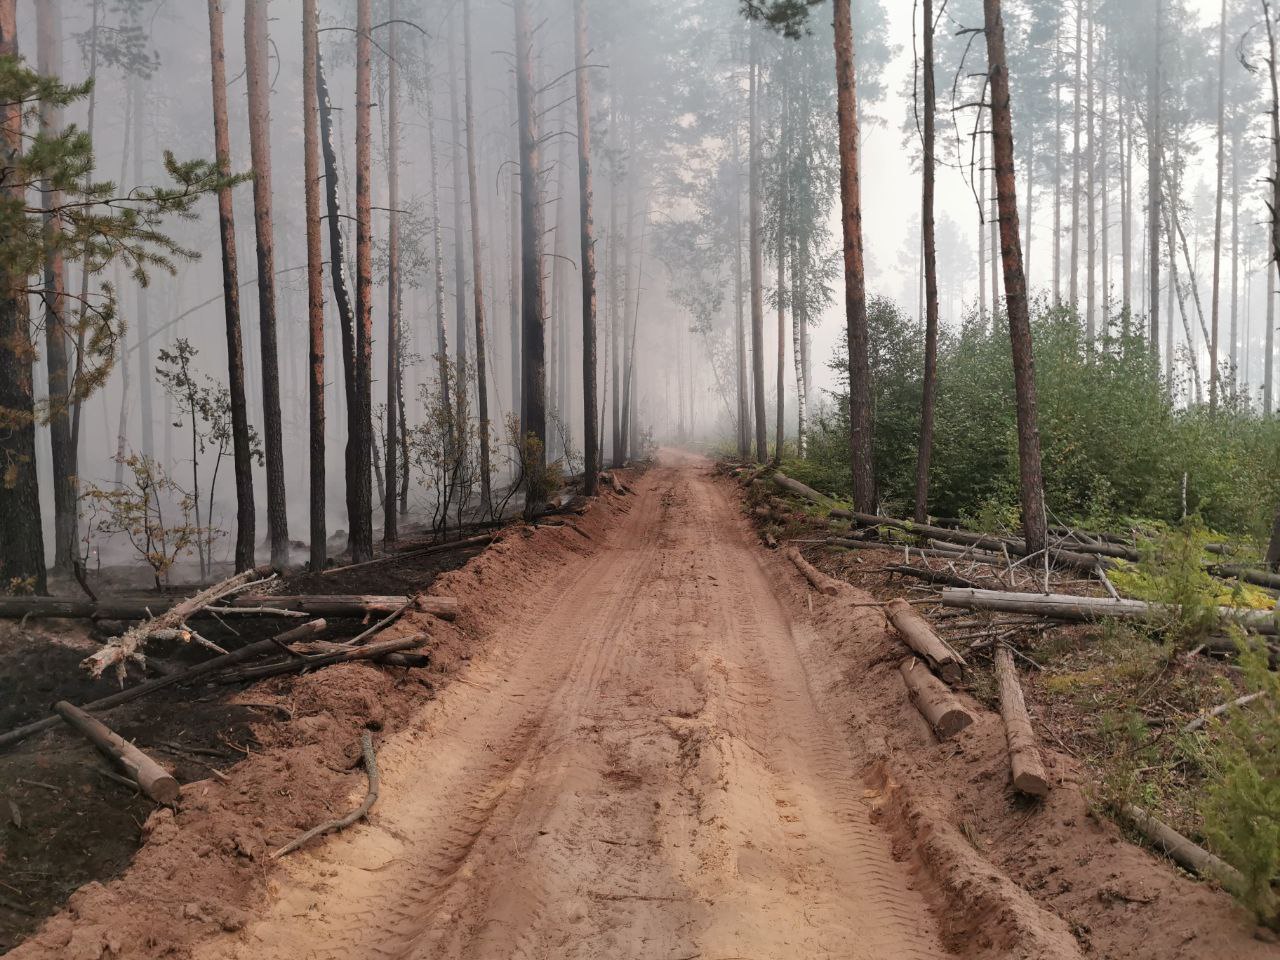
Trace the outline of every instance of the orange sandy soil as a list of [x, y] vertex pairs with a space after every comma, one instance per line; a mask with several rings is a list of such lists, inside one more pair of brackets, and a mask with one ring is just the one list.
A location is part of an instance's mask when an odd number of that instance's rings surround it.
[[[1125, 841], [1115, 826], [1091, 817], [1075, 760], [1047, 750], [1055, 790], [1043, 804], [1027, 804], [1011, 794], [1000, 718], [973, 700], [977, 723], [940, 745], [908, 702], [895, 666], [905, 652], [865, 593], [850, 586], [833, 598], [814, 593], [785, 558], [760, 546], [738, 488], [705, 460], [669, 453], [624, 496], [608, 492], [569, 526], [513, 529], [462, 569], [437, 578], [429, 592], [458, 597], [462, 612], [454, 625], [415, 616], [391, 632], [428, 631], [435, 664], [429, 672], [350, 665], [256, 685], [243, 698], [286, 705], [293, 719], [255, 725], [258, 746], [220, 781], [188, 783], [177, 811], [157, 810], [146, 821], [147, 840], [121, 877], [87, 886], [12, 955], [16, 960], [120, 957], [283, 958], [572, 958], [1025, 957], [1274, 958], [1230, 899]], [[354, 748], [362, 727], [376, 728], [383, 791], [369, 821], [275, 862], [268, 851], [359, 801], [366, 784]]]

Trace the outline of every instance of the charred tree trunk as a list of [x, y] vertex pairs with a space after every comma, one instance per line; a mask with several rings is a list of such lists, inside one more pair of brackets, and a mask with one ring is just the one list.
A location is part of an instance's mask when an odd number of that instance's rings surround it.
[[935, 183], [935, 87], [933, 37], [934, 25], [932, 0], [923, 0], [923, 46], [924, 96], [922, 186], [922, 227], [926, 304], [925, 349], [922, 385], [921, 426], [917, 462], [914, 518], [919, 524], [927, 521], [929, 474], [934, 428], [934, 409], [937, 386], [938, 304], [934, 203]]
[[[597, 365], [596, 322], [597, 297], [591, 157], [589, 85], [586, 60], [588, 51], [585, 0], [575, 0], [574, 9], [578, 165], [579, 179], [580, 235], [582, 274], [583, 378], [584, 450], [585, 465], [584, 494], [591, 497], [596, 494], [600, 465], [597, 452], [599, 425], [596, 412], [596, 369]], [[482, 421], [484, 415], [482, 394]]]
[[1046, 545], [1047, 524], [1045, 510], [1031, 330], [1019, 235], [1009, 83], [1000, 0], [984, 0], [984, 20], [988, 53], [995, 168], [1007, 312], [1012, 346], [1019, 443], [1020, 494], [1025, 542], [1029, 552], [1041, 551]]
[[[785, 436], [785, 383], [786, 275], [787, 230], [789, 213], [788, 202], [789, 125], [788, 94], [784, 88], [779, 90], [781, 103], [781, 132], [778, 147], [778, 168], [780, 173], [778, 191], [778, 216], [776, 246], [777, 348], [776, 359], [776, 424], [774, 462], [780, 463], [783, 457]], [[784, 58], [782, 68], [786, 70], [787, 64]]]
[[[153, 387], [154, 373], [151, 350], [150, 319], [150, 302], [147, 290], [139, 285], [135, 289], [137, 337], [138, 391], [140, 403], [141, 448], [144, 455], [155, 457]], [[132, 127], [125, 130], [132, 133], [133, 170], [135, 183], [142, 184], [145, 177], [144, 152], [144, 128], [146, 104], [146, 95], [141, 78], [135, 76], [131, 82], [134, 104]], [[122, 174], [126, 168], [124, 160], [128, 150], [122, 150]]]
[[[254, 567], [255, 533], [256, 520], [245, 384], [242, 335], [241, 331], [238, 272], [232, 188], [224, 185], [218, 192], [219, 223], [223, 269], [223, 293], [229, 370], [228, 383], [231, 404], [233, 457], [237, 506], [237, 529], [235, 553], [235, 569], [240, 572]], [[211, 71], [216, 158], [219, 172], [228, 178], [231, 173], [230, 138], [228, 115], [223, 0], [208, 0], [211, 56]]]
[[304, 0], [303, 21], [303, 73], [304, 179], [306, 228], [309, 352], [309, 462], [310, 560], [312, 571], [319, 572], [325, 568], [327, 559], [325, 400], [325, 367], [323, 269], [320, 200], [321, 163], [320, 158], [318, 105], [316, 100], [318, 56], [318, 0]]
[[850, 0], [834, 0], [834, 26], [839, 136], [844, 268], [849, 366], [850, 410], [850, 441], [853, 501], [856, 510], [875, 513], [876, 499], [872, 431], [871, 390], [863, 251], [859, 159], [859, 136], [856, 109], [856, 82]]
[[372, 512], [372, 439], [371, 364], [372, 316], [371, 153], [371, 60], [372, 0], [357, 0], [356, 68], [356, 128], [355, 141], [357, 238], [356, 243], [356, 286], [355, 337], [356, 411], [353, 421], [357, 430], [347, 441], [355, 447], [350, 461], [355, 468], [355, 514], [350, 518], [352, 562], [362, 562], [373, 557]]
[[753, 31], [750, 44], [749, 121], [749, 253], [751, 296], [751, 330], [752, 372], [755, 424], [756, 461], [762, 464], [768, 462], [767, 419], [764, 378], [763, 319], [763, 271], [761, 247], [762, 216], [761, 211], [761, 156], [759, 106], [761, 84], [757, 34]]
[[384, 445], [384, 511], [383, 538], [385, 545], [393, 544], [398, 538], [398, 486], [400, 434], [400, 366], [402, 291], [400, 257], [399, 168], [400, 125], [397, 2], [390, 0], [389, 13], [387, 63], [387, 99], [388, 233], [387, 260], [388, 280], [386, 418]]
[[482, 248], [480, 232], [480, 214], [475, 136], [475, 116], [472, 65], [471, 19], [470, 0], [463, 0], [465, 115], [467, 174], [471, 215], [471, 242], [472, 246], [476, 360], [476, 386], [478, 403], [481, 510], [486, 516], [491, 510], [490, 420], [487, 376], [487, 338], [482, 266]]
[[[67, 308], [64, 258], [60, 248], [51, 242], [44, 263], [43, 301], [49, 404], [49, 422], [55, 519], [55, 568], [70, 571], [76, 551], [77, 521], [77, 486], [72, 472], [74, 462], [69, 414], [69, 391], [65, 313]], [[61, 41], [61, 0], [47, 0], [36, 5], [37, 20], [38, 70], [45, 77], [60, 77], [62, 73]], [[46, 212], [44, 220], [45, 231], [52, 237], [62, 230], [61, 222], [53, 212], [61, 205], [62, 195], [50, 180], [43, 185]], [[40, 126], [45, 135], [55, 136], [62, 128], [62, 107], [46, 100], [40, 106]]]
[[[527, 0], [513, 0], [516, 53], [516, 77], [520, 155], [522, 243], [522, 388], [525, 419], [522, 423], [522, 450], [526, 471], [543, 472], [546, 464], [545, 306], [542, 267], [542, 243], [544, 231], [544, 216], [541, 202], [538, 118], [533, 73], [532, 29]], [[530, 514], [539, 507], [530, 495], [526, 501], [526, 514]]]
[[[467, 315], [466, 297], [467, 285], [465, 246], [464, 205], [466, 198], [464, 168], [466, 161], [462, 155], [464, 135], [460, 116], [455, 46], [452, 35], [447, 43], [448, 60], [450, 119], [450, 151], [453, 197], [453, 239], [455, 312], [456, 398], [459, 425], [467, 424], [469, 413], [469, 379]], [[469, 452], [463, 439], [458, 450], [459, 459], [464, 461]], [[465, 505], [460, 500], [459, 510]]]
[[253, 189], [257, 256], [264, 426], [263, 440], [267, 486], [267, 516], [272, 564], [280, 568], [287, 563], [289, 551], [278, 362], [269, 105], [267, 0], [245, 0], [245, 43], [251, 161], [255, 172]]

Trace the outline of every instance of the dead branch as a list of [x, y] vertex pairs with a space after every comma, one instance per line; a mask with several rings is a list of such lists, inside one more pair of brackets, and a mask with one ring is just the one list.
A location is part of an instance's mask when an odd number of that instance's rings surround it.
[[278, 859], [300, 848], [313, 839], [326, 834], [343, 830], [366, 817], [379, 797], [380, 779], [371, 734], [365, 731], [361, 737], [362, 757], [368, 781], [368, 788], [363, 802], [354, 810], [343, 817], [325, 822], [311, 829], [271, 854], [271, 859]]

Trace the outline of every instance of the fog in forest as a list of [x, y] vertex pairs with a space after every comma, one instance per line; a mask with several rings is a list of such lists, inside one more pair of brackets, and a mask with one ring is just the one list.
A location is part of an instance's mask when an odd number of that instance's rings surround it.
[[[846, 303], [840, 227], [840, 171], [831, 9], [816, 4], [786, 29], [748, 18], [735, 0], [588, 3], [587, 62], [575, 69], [573, 4], [565, 0], [530, 2], [529, 66], [536, 114], [545, 341], [546, 455], [569, 475], [583, 470], [582, 258], [575, 77], [584, 72], [589, 90], [598, 338], [596, 403], [604, 465], [669, 443], [732, 447], [751, 396], [753, 298], [761, 318], [765, 414], [772, 439], [780, 384], [787, 437], [796, 438], [801, 402], [810, 427], [840, 408]], [[513, 429], [521, 410], [521, 180], [512, 5], [486, 0], [376, 0], [371, 9], [370, 283], [373, 510], [378, 528], [390, 486], [413, 521], [441, 522], [438, 443], [442, 370], [471, 432], [478, 424], [476, 304], [483, 302], [485, 386], [494, 501], [503, 498], [520, 470]], [[1151, 3], [1021, 3], [1006, 3], [1016, 170], [1026, 266], [1034, 299], [1076, 303], [1090, 330], [1150, 313], [1147, 178]], [[1270, 410], [1268, 105], [1257, 4], [1200, 1], [1164, 0], [1161, 95], [1173, 257], [1161, 255], [1162, 351], [1181, 406], [1195, 401], [1211, 349], [1206, 328], [1215, 250], [1215, 124], [1220, 58], [1225, 100], [1225, 226], [1219, 226], [1218, 360], [1230, 363], [1242, 402]], [[189, 211], [157, 220], [176, 248], [139, 283], [126, 254], [83, 280], [81, 261], [64, 264], [68, 297], [112, 288], [118, 301], [99, 382], [77, 406], [78, 482], [104, 491], [127, 482], [129, 455], [151, 457], [201, 512], [198, 525], [218, 531], [209, 560], [230, 559], [236, 510], [233, 433], [227, 427], [228, 343], [217, 197], [208, 189]], [[169, 182], [164, 160], [214, 159], [209, 4], [192, 0], [19, 0], [17, 50], [69, 84], [94, 81], [66, 104], [60, 120], [92, 135], [92, 179], [114, 182], [117, 196]], [[871, 0], [853, 6], [867, 295], [894, 301], [900, 323], [923, 329], [924, 291], [919, 202], [921, 54], [919, 5]], [[316, 102], [304, 83], [303, 0], [275, 0], [265, 5], [265, 93], [269, 115], [260, 149], [268, 162], [283, 498], [298, 560], [307, 542], [309, 468], [307, 225], [304, 198], [304, 115]], [[963, 0], [936, 13], [937, 247], [940, 325], [947, 330], [998, 311], [1002, 293], [984, 98], [981, 4]], [[335, 282], [354, 303], [358, 293], [357, 5], [353, 0], [318, 3], [320, 66], [328, 92], [332, 168], [321, 174], [337, 205], [338, 237], [323, 209], [325, 520], [330, 537], [347, 530], [348, 412], [342, 322]], [[235, 258], [258, 553], [265, 551], [268, 501], [260, 265], [255, 210], [245, 3], [221, 3], [230, 145]], [[52, 558], [56, 534], [49, 419], [38, 417], [35, 438], [43, 539]], [[50, 395], [43, 334], [35, 334], [34, 393], [39, 408]], [[477, 464], [468, 461], [465, 489], [445, 511], [478, 497]], [[398, 355], [388, 359], [392, 314], [399, 317]], [[345, 251], [337, 277], [331, 270], [335, 238]], [[387, 436], [399, 450], [388, 485]], [[107, 535], [88, 550], [127, 549]], [[759, 209], [751, 211], [753, 149]]]

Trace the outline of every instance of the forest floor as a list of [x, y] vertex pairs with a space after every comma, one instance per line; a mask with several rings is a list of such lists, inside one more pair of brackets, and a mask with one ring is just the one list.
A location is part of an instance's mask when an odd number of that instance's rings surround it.
[[[624, 495], [607, 491], [581, 517], [558, 526], [516, 527], [460, 569], [421, 583], [461, 604], [455, 624], [410, 616], [390, 630], [431, 632], [431, 670], [398, 671], [357, 663], [258, 684], [231, 699], [277, 706], [288, 722], [259, 718], [247, 756], [219, 778], [187, 783], [176, 811], [157, 810], [142, 825], [146, 840], [122, 875], [87, 886], [11, 956], [23, 960], [174, 956], [208, 958], [595, 958], [1002, 957], [1262, 958], [1275, 953], [1227, 896], [1127, 842], [1117, 827], [1094, 814], [1084, 789], [1089, 773], [1066, 749], [1045, 751], [1055, 790], [1040, 804], [1019, 800], [1009, 788], [1003, 726], [982, 701], [963, 694], [978, 720], [940, 745], [908, 701], [896, 668], [904, 650], [869, 593], [853, 586], [831, 597], [814, 593], [786, 558], [761, 546], [740, 488], [704, 459], [669, 452]], [[354, 806], [366, 790], [353, 747], [362, 728], [375, 728], [383, 789], [369, 821], [276, 862], [267, 853], [316, 822]], [[51, 742], [47, 737], [23, 747], [32, 763]]]

